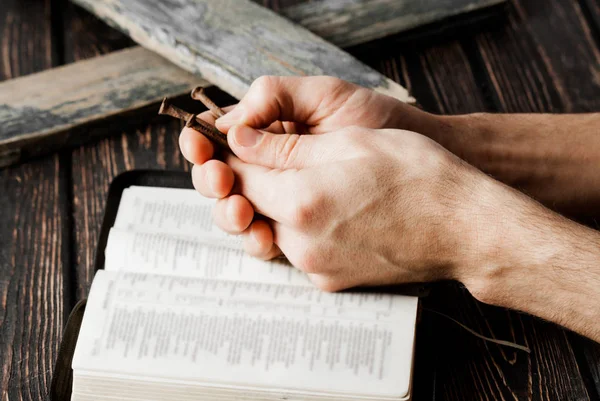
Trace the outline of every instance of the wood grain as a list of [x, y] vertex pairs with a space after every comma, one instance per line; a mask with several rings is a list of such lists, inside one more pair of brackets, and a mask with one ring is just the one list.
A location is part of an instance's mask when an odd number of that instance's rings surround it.
[[437, 400], [472, 400], [479, 399], [502, 400], [592, 400], [584, 383], [583, 377], [568, 341], [567, 333], [561, 328], [528, 315], [484, 305], [474, 300], [465, 289], [454, 285], [440, 285], [431, 298], [426, 300], [425, 307], [445, 313], [482, 334], [493, 338], [504, 339], [529, 346], [532, 350], [531, 354], [487, 343], [473, 337], [457, 326], [449, 324], [436, 314], [430, 317], [436, 321], [436, 333], [442, 333], [432, 345], [432, 362], [436, 375], [436, 385]]
[[[67, 183], [63, 161], [57, 154], [25, 165], [0, 171], [0, 279], [0, 400], [40, 400], [46, 397], [65, 318], [71, 306], [69, 302], [69, 206]], [[20, 0], [3, 0], [0, 10], [0, 80], [13, 78], [53, 66], [55, 62], [55, 45], [52, 40], [49, 16], [51, 9], [49, 1], [24, 2]]]
[[592, 31], [578, 3], [558, 0], [533, 1], [513, 0], [509, 11], [507, 25], [501, 31], [477, 34], [477, 47], [490, 83], [496, 93], [499, 110], [507, 112], [574, 112], [597, 111], [599, 106], [598, 94], [600, 93], [600, 53], [592, 35]]
[[404, 101], [412, 101], [407, 91], [399, 85], [383, 76], [333, 45], [269, 10], [246, 0], [224, 0], [218, 3], [206, 0], [175, 0], [171, 2], [132, 0], [73, 0], [78, 4], [125, 32], [142, 45], [164, 56], [184, 69], [200, 75], [236, 98], [241, 98], [255, 79], [263, 75], [332, 75], [390, 95]]
[[[0, 85], [0, 119], [3, 123], [0, 129], [0, 167], [69, 146], [74, 146], [105, 135], [110, 125], [139, 125], [139, 118], [134, 118], [133, 112], [155, 105], [157, 99], [167, 96], [176, 96], [189, 91], [197, 85], [207, 85], [207, 83], [173, 65], [160, 56], [137, 47], [110, 54], [99, 58], [52, 69], [25, 77], [7, 81]], [[152, 117], [157, 113], [144, 113]]]
[[584, 383], [590, 394], [590, 398], [595, 401], [600, 399], [600, 344], [574, 333], [570, 333], [569, 339], [578, 358], [578, 363], [584, 379]]
[[321, 0], [308, 3], [303, 3], [283, 10], [281, 14], [334, 44], [341, 47], [349, 47], [409, 30], [429, 24], [442, 22], [443, 20], [463, 14], [472, 13], [487, 8], [503, 4], [506, 0], [447, 0], [425, 1], [397, 0]]
[[178, 138], [182, 127], [177, 120], [173, 122], [147, 125], [134, 130], [125, 131], [104, 139], [95, 144], [88, 144], [73, 151], [72, 160], [75, 236], [73, 244], [76, 262], [76, 295], [79, 300], [87, 295], [94, 272], [94, 258], [97, 251], [96, 246], [104, 212], [107, 192], [111, 181], [120, 173], [134, 169], [164, 169], [189, 171], [189, 166], [179, 151]]
[[589, 19], [590, 31], [591, 35], [595, 38], [597, 43], [600, 43], [600, 3], [596, 0], [580, 0], [581, 9], [584, 14]]

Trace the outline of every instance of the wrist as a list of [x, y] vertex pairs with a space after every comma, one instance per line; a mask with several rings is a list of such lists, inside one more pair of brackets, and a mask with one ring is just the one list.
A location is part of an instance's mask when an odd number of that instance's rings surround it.
[[482, 199], [481, 206], [473, 216], [472, 227], [472, 240], [476, 243], [474, 256], [464, 266], [458, 278], [478, 300], [490, 304], [526, 312], [568, 327], [583, 334], [597, 338], [600, 333], [590, 331], [585, 322], [600, 321], [600, 309], [588, 307], [590, 300], [596, 300], [600, 295], [600, 234], [596, 231], [580, 225], [546, 209], [537, 202], [516, 191], [501, 184], [488, 186], [482, 184], [482, 189], [488, 192]]
[[427, 112], [415, 106], [398, 101], [394, 98], [394, 103], [389, 112], [388, 122], [384, 128], [388, 128], [406, 130], [418, 133], [437, 141], [440, 132], [447, 128], [447, 124], [441, 116]]

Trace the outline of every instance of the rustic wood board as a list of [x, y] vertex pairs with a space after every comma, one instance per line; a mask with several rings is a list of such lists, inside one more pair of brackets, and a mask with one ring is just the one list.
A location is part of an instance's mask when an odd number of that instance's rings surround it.
[[124, 118], [131, 112], [155, 104], [157, 99], [166, 96], [176, 96], [206, 82], [182, 70], [154, 53], [136, 47], [111, 54], [101, 58], [79, 62], [28, 76], [7, 81], [0, 85], [0, 165], [6, 165], [58, 149], [83, 143], [95, 137], [106, 135], [107, 127], [116, 122], [132, 124], [139, 121]]
[[[69, 146], [75, 146], [105, 135], [111, 126], [134, 126], [155, 114], [152, 108], [165, 96], [177, 97], [186, 95], [195, 86], [209, 83], [168, 62], [150, 50], [137, 47], [47, 71], [0, 84], [0, 121], [5, 122], [0, 128], [0, 167], [16, 163]], [[418, 26], [443, 20], [461, 14], [469, 14], [503, 4], [506, 0], [441, 0], [434, 4], [427, 2], [384, 0], [322, 0], [283, 8], [280, 13], [338, 46], [356, 45], [384, 36], [408, 30]]]
[[487, 9], [505, 4], [507, 0], [438, 0], [434, 1], [402, 0], [320, 0], [307, 3], [302, 3], [283, 10], [282, 14], [316, 34], [341, 47], [349, 47], [434, 23], [441, 23], [446, 19]]
[[159, 0], [73, 0], [110, 24], [125, 32], [140, 44], [162, 55], [186, 70], [200, 75], [236, 98], [241, 98], [255, 79], [263, 75], [333, 75], [406, 101], [413, 101], [405, 88], [390, 80], [323, 39], [267, 9], [247, 0], [224, 0], [217, 2], [206, 0], [174, 0], [166, 3]]

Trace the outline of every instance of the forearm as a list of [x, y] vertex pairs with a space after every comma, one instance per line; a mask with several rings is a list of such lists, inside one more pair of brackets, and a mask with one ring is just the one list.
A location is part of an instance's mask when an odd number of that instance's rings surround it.
[[474, 261], [467, 272], [463, 272], [462, 280], [477, 298], [487, 303], [523, 311], [557, 323], [600, 342], [600, 233], [562, 217], [516, 191], [503, 187], [510, 196], [501, 195], [493, 201], [494, 206], [474, 217], [475, 230], [479, 240], [479, 259]]
[[414, 116], [411, 121], [412, 129], [432, 138], [452, 152], [493, 177], [530, 195], [553, 209], [579, 216], [598, 216], [600, 212], [600, 113], [574, 115], [530, 114], [483, 114], [456, 116]]
[[[562, 217], [521, 193], [487, 178], [483, 180], [478, 191], [478, 208], [474, 209], [465, 220], [472, 224], [473, 237], [468, 240], [477, 247], [458, 277], [477, 298], [484, 302], [526, 312], [557, 323], [600, 342], [600, 233]], [[428, 136], [464, 160], [497, 179], [532, 196], [551, 208], [581, 216], [600, 215], [600, 113], [575, 115], [521, 114], [475, 114], [459, 116], [435, 116], [415, 109], [403, 114], [402, 127]]]

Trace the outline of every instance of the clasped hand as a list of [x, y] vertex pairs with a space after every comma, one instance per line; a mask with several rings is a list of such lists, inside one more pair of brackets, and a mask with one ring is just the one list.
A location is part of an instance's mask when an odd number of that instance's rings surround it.
[[[451, 278], [464, 279], [485, 236], [475, 217], [492, 213], [482, 200], [494, 195], [496, 184], [486, 176], [462, 161], [428, 138], [417, 133], [398, 129], [413, 107], [367, 89], [331, 77], [262, 77], [256, 81], [238, 105], [229, 108], [226, 115], [216, 121], [217, 128], [226, 133], [233, 153], [221, 160], [213, 159], [213, 146], [204, 136], [186, 127], [180, 138], [181, 151], [194, 164], [192, 173], [194, 186], [204, 196], [218, 199], [214, 213], [215, 222], [226, 232], [243, 235], [245, 252], [260, 258], [269, 259], [284, 254], [294, 266], [306, 272], [318, 287], [329, 292], [360, 285], [379, 285]], [[215, 122], [208, 112], [200, 116], [210, 122]]]

